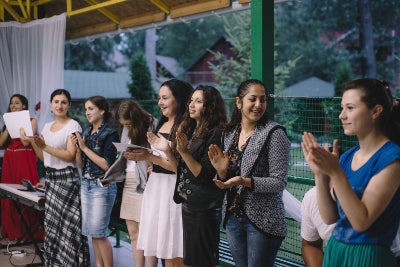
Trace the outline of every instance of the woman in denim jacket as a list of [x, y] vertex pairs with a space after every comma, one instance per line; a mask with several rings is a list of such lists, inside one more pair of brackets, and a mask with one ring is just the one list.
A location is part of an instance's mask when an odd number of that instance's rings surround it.
[[103, 187], [100, 183], [99, 179], [115, 161], [117, 152], [113, 142], [118, 142], [119, 138], [117, 131], [113, 129], [107, 121], [111, 117], [111, 113], [109, 112], [107, 100], [101, 96], [94, 96], [87, 99], [85, 103], [86, 116], [91, 126], [83, 132], [82, 137], [77, 131], [74, 140], [79, 147], [77, 155], [77, 163], [82, 170], [81, 189], [82, 215], [82, 235], [91, 236], [94, 253], [96, 260], [96, 266], [113, 266], [113, 261], [112, 248], [108, 238], [108, 226], [117, 191], [115, 183]]

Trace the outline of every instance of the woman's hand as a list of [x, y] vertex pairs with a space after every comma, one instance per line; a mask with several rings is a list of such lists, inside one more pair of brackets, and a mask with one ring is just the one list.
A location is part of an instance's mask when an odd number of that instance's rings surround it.
[[45, 188], [45, 184], [40, 182], [36, 183], [35, 187], [37, 188], [44, 189]]
[[240, 176], [236, 176], [224, 181], [222, 181], [218, 179], [213, 179], [213, 180], [217, 187], [218, 187], [221, 189], [225, 189], [230, 188], [237, 185], [243, 185], [244, 181], [244, 178]]
[[36, 146], [43, 150], [46, 146], [46, 145], [43, 135], [37, 136], [36, 134], [33, 139], [35, 144], [36, 144]]
[[33, 138], [31, 137], [26, 136], [26, 134], [24, 128], [20, 128], [20, 140], [23, 142], [31, 143], [33, 140]]
[[168, 151], [170, 149], [169, 145], [169, 141], [163, 136], [161, 135], [157, 135], [151, 132], [147, 132], [147, 137], [149, 144], [155, 148], [164, 152]]
[[84, 151], [87, 147], [85, 141], [79, 131], [76, 131], [76, 132], [70, 135], [71, 140], [73, 144], [79, 148], [80, 150], [84, 152]]
[[176, 148], [177, 150], [180, 154], [188, 152], [188, 144], [187, 135], [182, 132], [177, 132], [176, 135], [176, 140], [177, 144]]
[[216, 170], [219, 177], [219, 178], [223, 180], [226, 179], [226, 175], [229, 165], [229, 156], [227, 152], [226, 151], [222, 151], [217, 145], [213, 144], [209, 146], [209, 148], [208, 155], [211, 163]]
[[130, 149], [128, 148], [125, 152], [125, 154], [124, 155], [127, 160], [136, 161], [142, 161], [144, 160], [149, 161], [151, 154], [148, 149]]
[[324, 147], [319, 146], [314, 136], [310, 133], [304, 132], [302, 139], [302, 148], [304, 156], [310, 168], [313, 172], [316, 177], [319, 177], [325, 175], [330, 176], [339, 170], [341, 170], [338, 159], [339, 153], [338, 144], [337, 140], [334, 140], [333, 145], [333, 150], [334, 151], [330, 152], [327, 144], [324, 145]]

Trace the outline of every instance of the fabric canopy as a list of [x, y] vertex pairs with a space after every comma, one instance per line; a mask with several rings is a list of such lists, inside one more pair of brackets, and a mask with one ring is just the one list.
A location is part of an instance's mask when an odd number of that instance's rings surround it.
[[[38, 20], [23, 24], [16, 22], [10, 22], [0, 23], [0, 91], [1, 95], [0, 100], [0, 112], [3, 114], [8, 111], [9, 100], [12, 95], [17, 93], [26, 96], [29, 101], [29, 108], [31, 116], [37, 118], [39, 123], [39, 132], [42, 128], [44, 123], [51, 120], [51, 112], [49, 102], [51, 93], [55, 89], [63, 87], [64, 71], [64, 51], [66, 20], [65, 13], [54, 17]], [[40, 111], [34, 109], [40, 106]]]

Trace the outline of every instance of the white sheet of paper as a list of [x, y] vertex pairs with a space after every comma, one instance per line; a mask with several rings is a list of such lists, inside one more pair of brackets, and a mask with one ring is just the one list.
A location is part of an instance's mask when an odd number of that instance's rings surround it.
[[113, 142], [113, 144], [117, 149], [117, 151], [121, 152], [125, 152], [128, 148], [141, 149], [146, 149], [150, 151], [152, 151], [152, 149], [144, 147], [131, 144], [127, 144], [121, 143]]
[[24, 128], [26, 136], [33, 136], [33, 131], [30, 119], [29, 111], [28, 110], [24, 110], [22, 111], [5, 113], [3, 116], [4, 121], [11, 138], [20, 138], [20, 128]]

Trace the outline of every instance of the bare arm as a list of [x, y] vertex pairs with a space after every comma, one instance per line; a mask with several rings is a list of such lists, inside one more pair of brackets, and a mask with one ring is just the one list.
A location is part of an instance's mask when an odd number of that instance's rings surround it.
[[302, 239], [302, 245], [301, 250], [303, 259], [307, 267], [320, 267], [322, 266], [323, 258], [323, 243], [322, 239], [319, 239], [315, 241], [308, 241], [304, 239]]
[[345, 175], [341, 172], [331, 174], [332, 184], [338, 199], [352, 226], [357, 231], [364, 231], [370, 227], [384, 211], [390, 202], [399, 187], [400, 183], [398, 176], [400, 172], [400, 162], [396, 160], [370, 179], [361, 199], [359, 199], [350, 186]]
[[5, 127], [4, 131], [1, 132], [0, 137], [0, 146], [3, 146], [6, 142], [9, 135], [9, 133], [7, 129]]
[[[36, 150], [33, 144], [33, 143], [42, 151], [47, 152], [47, 153], [60, 159], [67, 162], [72, 162], [75, 160], [76, 156], [76, 147], [72, 140], [72, 135], [70, 135], [67, 139], [67, 148], [65, 149], [60, 149], [47, 145], [42, 135], [39, 137], [35, 136], [32, 145], [36, 153]], [[37, 154], [39, 158], [41, 157]]]
[[[307, 152], [307, 161], [310, 165], [310, 167], [316, 175], [316, 179], [318, 192], [317, 196], [318, 198], [319, 207], [325, 204], [321, 202], [322, 198], [329, 198], [321, 195], [326, 193], [329, 188], [328, 182], [320, 180], [329, 180], [327, 179], [320, 179], [320, 177], [329, 177], [331, 181], [337, 197], [348, 219], [354, 230], [359, 231], [364, 231], [370, 227], [383, 212], [386, 208], [400, 185], [400, 179], [398, 179], [398, 173], [400, 173], [400, 160], [394, 161], [370, 179], [361, 199], [356, 194], [351, 187], [344, 172], [341, 167], [336, 157], [324, 149], [318, 146], [313, 136], [308, 133], [303, 134], [304, 147]], [[322, 209], [320, 211], [325, 223], [331, 223], [325, 216]]]
[[36, 144], [34, 140], [36, 138], [40, 138], [35, 135], [34, 137], [30, 137], [26, 136], [25, 132], [23, 128], [21, 128], [20, 131], [20, 137], [21, 141], [27, 143], [31, 144], [32, 147], [37, 157], [43, 162], [44, 160], [43, 156], [43, 152], [41, 148], [39, 148], [37, 144]]
[[[37, 120], [33, 118], [31, 121], [31, 123], [34, 136], [35, 134], [36, 136], [38, 128], [37, 121]], [[26, 140], [23, 140], [22, 138], [20, 139], [22, 144], [24, 144], [22, 145], [26, 147], [28, 146], [32, 143]]]

